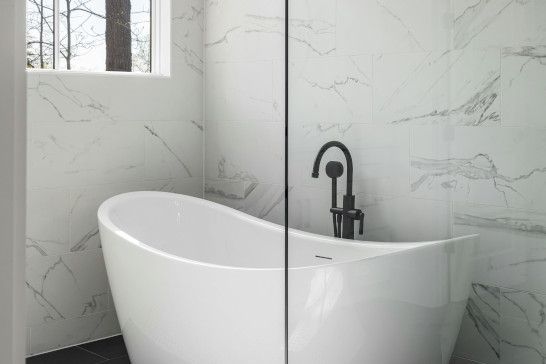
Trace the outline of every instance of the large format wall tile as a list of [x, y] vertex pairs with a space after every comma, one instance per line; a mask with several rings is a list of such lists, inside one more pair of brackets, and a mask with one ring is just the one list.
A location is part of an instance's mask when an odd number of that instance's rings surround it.
[[546, 172], [546, 161], [543, 156], [546, 152], [546, 132], [542, 130], [523, 128], [484, 128], [462, 127], [448, 128], [440, 135], [435, 127], [430, 128], [415, 128], [412, 137], [411, 166], [411, 187], [414, 195], [427, 198], [452, 198], [457, 201], [546, 211], [546, 196], [545, 192]]
[[206, 154], [205, 175], [206, 179], [217, 179], [231, 181], [246, 181], [258, 183], [265, 183], [279, 185], [284, 185], [284, 149], [280, 147], [284, 144], [284, 125], [276, 123], [266, 123], [262, 124], [252, 123], [209, 123], [207, 127], [206, 138], [207, 150]]
[[502, 119], [502, 125], [527, 125], [546, 128], [546, 77], [546, 46], [535, 47], [503, 48], [502, 53]]
[[274, 63], [271, 59], [264, 61], [240, 62], [208, 62], [205, 88], [206, 110], [207, 121], [221, 122], [226, 121], [254, 121], [267, 122], [274, 121], [277, 114], [273, 80], [274, 74]]
[[316, 122], [320, 121], [337, 122], [353, 122], [370, 123], [372, 116], [371, 112], [372, 104], [372, 56], [347, 56], [345, 57], [328, 57], [301, 59], [293, 60], [290, 70], [290, 119], [299, 122]]
[[205, 37], [205, 51], [207, 60], [222, 61], [243, 61], [282, 59], [284, 55], [284, 3], [276, 0], [226, 0], [222, 1], [206, 0], [205, 4], [207, 23]]
[[28, 259], [35, 256], [60, 255], [69, 251], [69, 190], [65, 188], [57, 189], [32, 189], [28, 191], [27, 200], [26, 250]]
[[480, 233], [480, 240], [475, 258], [475, 281], [494, 286], [546, 293], [546, 283], [543, 278], [546, 274], [546, 214], [542, 213], [491, 206], [460, 204], [456, 204], [454, 208], [454, 233], [458, 235], [473, 233]]
[[534, 364], [538, 364], [543, 363], [546, 357], [546, 325], [545, 320], [546, 296], [535, 293], [526, 292], [514, 290], [502, 290], [501, 295], [501, 314], [502, 318], [501, 333], [502, 338], [501, 347], [501, 364], [515, 364], [519, 363]]
[[443, 122], [453, 124], [478, 126], [498, 123], [500, 119], [500, 51], [494, 50], [475, 50], [377, 55], [374, 59], [374, 79], [375, 87], [374, 110], [374, 121], [394, 124], [409, 123], [426, 124]]
[[[185, 74], [178, 77], [129, 76], [110, 77], [103, 75], [88, 75], [82, 74], [54, 75], [29, 73], [28, 82], [28, 123], [53, 122], [84, 123], [94, 121], [134, 121], [157, 120], [199, 120], [202, 116], [201, 110], [202, 100], [202, 94], [194, 91], [202, 86], [202, 76], [195, 73], [190, 68], [186, 68]], [[184, 90], [180, 85], [188, 85], [188, 90]]]
[[27, 260], [27, 275], [26, 279], [28, 308], [27, 324], [36, 325], [52, 321], [81, 317], [108, 310], [109, 306], [108, 297], [109, 289], [101, 250], [95, 250], [82, 253], [71, 253], [60, 256], [44, 257], [32, 257]]
[[476, 48], [481, 47], [492, 47], [534, 45], [546, 44], [546, 29], [544, 25], [546, 21], [546, 3], [542, 0], [528, 0], [524, 1], [510, 0], [458, 0], [453, 2], [453, 17], [454, 47], [463, 48], [468, 46]]
[[364, 53], [405, 52], [443, 50], [449, 48], [451, 42], [450, 35], [450, 26], [446, 17], [450, 9], [450, 2], [446, 0], [380, 0], [346, 0], [338, 3], [337, 12], [337, 53], [342, 55]]
[[289, 2], [290, 20], [290, 27], [289, 31], [290, 37], [289, 50], [291, 59], [322, 56], [335, 54], [336, 50], [336, 16], [337, 0], [295, 0]]
[[83, 185], [125, 181], [144, 178], [144, 136], [142, 123], [119, 123], [97, 122], [99, 123], [72, 124], [46, 123], [29, 125], [28, 154], [28, 178], [30, 187], [49, 187]]
[[201, 122], [194, 121], [188, 122], [175, 122], [149, 122], [144, 124], [145, 140], [145, 173], [147, 178], [154, 179], [178, 179], [202, 177], [203, 171], [203, 126]]
[[501, 302], [500, 289], [480, 284], [473, 284], [457, 342], [456, 346], [454, 350], [454, 354], [463, 358], [467, 358], [488, 364], [496, 364], [500, 363], [501, 338], [500, 334], [501, 318]]
[[204, 24], [204, 3], [200, 0], [192, 0], [188, 1], [178, 1], [172, 2], [172, 24], [171, 31], [172, 49], [174, 53], [173, 58], [175, 61], [175, 68], [179, 65], [183, 65], [193, 71], [199, 76], [203, 76], [204, 72], [203, 38]]

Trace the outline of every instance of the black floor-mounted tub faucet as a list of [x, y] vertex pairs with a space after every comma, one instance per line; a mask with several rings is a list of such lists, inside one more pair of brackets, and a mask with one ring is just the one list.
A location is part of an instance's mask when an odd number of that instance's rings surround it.
[[338, 161], [331, 161], [326, 164], [326, 173], [332, 180], [332, 206], [330, 210], [332, 214], [332, 218], [334, 230], [334, 236], [349, 239], [354, 239], [354, 224], [355, 220], [359, 220], [360, 224], [359, 231], [360, 236], [364, 233], [364, 213], [359, 209], [355, 209], [355, 197], [353, 194], [353, 164], [351, 155], [348, 149], [343, 143], [336, 141], [330, 141], [322, 146], [315, 159], [312, 175], [313, 178], [318, 178], [321, 159], [326, 151], [333, 147], [337, 147], [344, 153], [347, 167], [347, 180], [346, 193], [343, 197], [343, 204], [342, 208], [337, 207], [337, 180], [343, 173], [343, 164]]

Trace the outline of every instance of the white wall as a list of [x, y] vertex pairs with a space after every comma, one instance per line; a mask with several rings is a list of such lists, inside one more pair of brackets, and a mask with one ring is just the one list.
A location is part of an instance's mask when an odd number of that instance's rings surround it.
[[203, 5], [197, 0], [172, 1], [172, 77], [69, 74], [65, 73], [28, 73], [28, 222], [26, 246], [27, 266], [27, 324], [30, 340], [29, 355], [120, 333], [109, 289], [99, 240], [96, 213], [99, 204], [110, 196], [133, 190], [162, 190], [201, 196], [203, 188], [202, 157], [203, 136], [202, 99], [203, 70], [202, 49]]
[[25, 212], [25, 136], [26, 121], [25, 112], [25, 96], [24, 47], [25, 41], [24, 16], [24, 2], [13, 0], [0, 0], [0, 50], [0, 141], [0, 221], [0, 293], [0, 362], [5, 363], [23, 363], [25, 350], [24, 311], [24, 252], [23, 248]]

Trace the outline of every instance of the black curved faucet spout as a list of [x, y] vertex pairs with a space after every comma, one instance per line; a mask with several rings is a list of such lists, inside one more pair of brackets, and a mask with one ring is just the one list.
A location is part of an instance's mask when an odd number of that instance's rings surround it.
[[[332, 164], [332, 176], [328, 172], [328, 165], [327, 172], [332, 179], [332, 207], [330, 211], [333, 215], [334, 233], [336, 237], [340, 237], [348, 239], [354, 239], [354, 220], [360, 220], [360, 227], [359, 232], [363, 235], [363, 224], [364, 214], [361, 210], [355, 209], [355, 197], [353, 194], [353, 164], [352, 157], [347, 147], [342, 143], [338, 141], [330, 141], [322, 146], [317, 155], [314, 162], [312, 176], [314, 178], [318, 178], [321, 160], [325, 152], [332, 147], [337, 147], [343, 152], [346, 160], [347, 170], [347, 181], [346, 194], [343, 198], [343, 207], [339, 208], [335, 206], [336, 202], [335, 195], [337, 195], [337, 184], [336, 180], [343, 172], [342, 165], [338, 162], [329, 162]], [[343, 225], [343, 229], [341, 229], [341, 221]], [[336, 163], [340, 166], [336, 168]]]
[[347, 147], [342, 143], [338, 141], [330, 141], [322, 146], [317, 155], [315, 159], [313, 168], [312, 177], [317, 178], [319, 177], [319, 173], [320, 163], [323, 156], [326, 151], [332, 147], [336, 147], [340, 149], [344, 154], [346, 160], [347, 170], [347, 185], [346, 192], [348, 196], [352, 195], [353, 175], [353, 166], [352, 157]]

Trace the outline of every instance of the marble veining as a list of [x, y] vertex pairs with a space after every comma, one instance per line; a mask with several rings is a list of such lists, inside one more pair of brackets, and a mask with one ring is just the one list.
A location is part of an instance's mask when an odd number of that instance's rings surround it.
[[499, 0], [495, 1], [485, 0], [478, 0], [471, 3], [467, 1], [468, 5], [465, 9], [464, 6], [459, 13], [454, 16], [454, 28], [456, 31], [454, 37], [454, 45], [458, 48], [464, 48], [492, 24], [496, 20], [498, 16], [506, 12], [508, 7], [519, 0]]
[[453, 26], [454, 34], [454, 44], [455, 48], [517, 45], [536, 45], [543, 44], [546, 37], [546, 30], [544, 26], [546, 4], [541, 0], [464, 0], [453, 2], [454, 14]]
[[[467, 312], [474, 324], [481, 337], [486, 341], [497, 357], [500, 357], [500, 351], [499, 347], [500, 343], [500, 336], [497, 330], [491, 321], [492, 319], [495, 324], [499, 324], [500, 320], [500, 314], [497, 307], [494, 307], [484, 296], [492, 296], [495, 301], [499, 301], [499, 289], [477, 284], [473, 284], [472, 289], [475, 294], [475, 296], [469, 299], [467, 306]], [[492, 315], [487, 316], [482, 310], [481, 306], [486, 306], [486, 307]]]
[[351, 86], [351, 84], [356, 85], [361, 83], [369, 87], [370, 87], [369, 83], [358, 78], [350, 76], [347, 76], [343, 79], [333, 80], [331, 84], [321, 84], [317, 82], [304, 78], [309, 85], [314, 88], [318, 88], [325, 91], [330, 91], [334, 93], [345, 102], [347, 102], [347, 98], [342, 94], [344, 93], [340, 90], [344, 87]]
[[204, 128], [203, 124], [199, 122], [194, 120], [190, 120], [190, 123], [194, 125], [196, 127], [202, 132], [204, 132]]
[[489, 121], [500, 121], [500, 115], [496, 112], [489, 112], [489, 110], [494, 103], [498, 96], [497, 92], [493, 91], [498, 87], [500, 76], [494, 78], [488, 83], [484, 85], [483, 89], [479, 90], [473, 95], [463, 104], [455, 108], [451, 108], [440, 110], [434, 110], [428, 113], [419, 115], [415, 115], [392, 121], [392, 124], [396, 124], [432, 118], [450, 118], [458, 120], [461, 115], [465, 117], [468, 116], [477, 115], [477, 117], [470, 121], [455, 122], [458, 124], [465, 125], [479, 126]]
[[303, 127], [305, 136], [313, 136], [317, 133], [321, 134], [325, 133], [334, 132], [342, 138], [346, 133], [350, 131], [353, 126], [353, 123], [316, 123], [318, 124], [304, 125]]
[[546, 46], [524, 46], [522, 47], [506, 47], [502, 49], [502, 54], [501, 63], [503, 72], [502, 77], [502, 106], [503, 124], [509, 126], [529, 126], [543, 128], [546, 126], [544, 115], [546, 111], [546, 104], [543, 102], [546, 97]]
[[546, 47], [525, 46], [520, 48], [509, 47], [503, 48], [502, 53], [502, 57], [523, 57], [525, 60], [520, 69], [520, 72], [523, 72], [528, 63], [534, 61], [538, 61], [542, 65], [546, 65]]
[[489, 228], [514, 230], [519, 232], [542, 235], [546, 235], [546, 215], [538, 213], [531, 214], [524, 211], [505, 210], [484, 212], [483, 209], [476, 211], [460, 211], [455, 208], [454, 217], [454, 223], [460, 225], [464, 225]]
[[181, 4], [177, 4], [181, 9], [175, 9], [175, 13], [172, 19], [172, 25], [173, 35], [172, 44], [173, 50], [178, 52], [176, 59], [181, 59], [193, 71], [201, 78], [204, 73], [204, 65], [202, 43], [202, 37], [204, 29], [204, 11], [203, 4], [193, 0]]
[[210, 41], [205, 43], [205, 47], [208, 48], [223, 44], [228, 43], [229, 36], [234, 32], [240, 29], [242, 27], [240, 26], [234, 26], [225, 31], [225, 32], [222, 36], [215, 40]]
[[482, 361], [486, 363], [497, 363], [501, 355], [501, 337], [500, 326], [501, 322], [500, 303], [500, 289], [480, 284], [474, 283], [467, 303], [466, 311], [461, 328], [461, 331], [456, 345], [454, 354], [463, 357], [469, 357], [475, 360]]
[[511, 307], [503, 307], [504, 314], [508, 317], [523, 318], [529, 329], [532, 334], [537, 336], [537, 338], [544, 342], [543, 331], [545, 327], [546, 319], [546, 296], [536, 293], [517, 290], [503, 290], [502, 293], [503, 304]]
[[84, 316], [88, 315], [92, 313], [98, 312], [103, 308], [104, 302], [109, 300], [109, 293], [107, 292], [100, 292], [102, 293], [95, 294], [91, 296], [90, 301], [84, 303], [84, 306], [82, 311], [79, 316]]
[[517, 363], [521, 362], [533, 364], [538, 363], [544, 363], [546, 350], [545, 313], [546, 301], [545, 296], [537, 293], [506, 289], [502, 291], [501, 307], [503, 312], [503, 331], [502, 354], [504, 362]]
[[149, 133], [151, 135], [159, 140], [164, 147], [176, 160], [185, 171], [187, 175], [187, 177], [192, 177], [192, 173], [187, 165], [181, 158], [173, 149], [162, 136], [157, 133], [153, 127], [149, 125], [145, 125], [144, 127]]
[[499, 52], [494, 50], [450, 50], [452, 51], [403, 54], [383, 54], [374, 57], [374, 81], [376, 85], [376, 94], [374, 112], [376, 120], [392, 124], [415, 123], [436, 123], [443, 122], [456, 125], [478, 126], [490, 124], [498, 124], [500, 120], [500, 75]]
[[49, 240], [37, 239], [26, 236], [26, 243], [27, 255], [29, 254], [28, 251], [31, 250], [43, 256], [48, 256], [48, 250], [51, 249], [51, 246], [62, 247], [66, 243], [59, 241]]
[[[30, 298], [28, 319], [30, 324], [34, 325], [62, 319], [75, 318], [107, 310], [109, 303], [107, 282], [101, 255], [91, 251], [82, 257], [71, 254], [58, 257], [44, 257], [32, 258], [28, 263], [35, 263], [27, 275], [26, 287]], [[86, 276], [85, 267], [95, 266], [97, 277]], [[59, 296], [60, 289], [71, 295], [63, 298]]]
[[175, 42], [174, 41], [173, 46], [181, 52], [184, 56], [185, 63], [193, 70], [200, 75], [204, 75], [204, 62], [201, 56], [195, 51], [191, 49], [185, 45]]
[[28, 90], [36, 94], [52, 108], [60, 119], [66, 122], [90, 122], [98, 119], [105, 120], [113, 120], [109, 113], [109, 107], [88, 93], [69, 87], [66, 81], [60, 77], [56, 76], [46, 81], [44, 77], [39, 77], [36, 86], [30, 87]]
[[[290, 26], [291, 30], [289, 34], [290, 40], [299, 44], [310, 50], [315, 54], [321, 56], [329, 55], [335, 51], [335, 48], [328, 44], [323, 46], [313, 39], [335, 34], [335, 28], [334, 24], [318, 19], [301, 19], [290, 17]], [[246, 14], [247, 26], [244, 31], [246, 33], [257, 33], [276, 34], [280, 37], [284, 36], [284, 18], [279, 16], [266, 16], [251, 14]]]
[[[88, 249], [88, 245], [90, 241], [94, 239], [98, 239], [99, 234], [98, 225], [97, 227], [88, 232], [82, 237], [79, 240], [76, 244], [72, 246], [70, 250], [71, 252], [82, 251]], [[99, 249], [100, 247], [100, 243], [98, 247]]]
[[290, 22], [290, 40], [301, 44], [306, 48], [310, 50], [315, 54], [321, 56], [330, 55], [336, 51], [336, 47], [330, 42], [319, 42], [314, 39], [330, 38], [335, 36], [335, 24], [321, 19], [300, 19], [291, 17]]
[[400, 28], [404, 30], [407, 35], [412, 41], [419, 50], [425, 50], [425, 48], [417, 38], [413, 29], [407, 24], [405, 22], [401, 15], [396, 13], [395, 10], [391, 9], [384, 1], [376, 0], [377, 5], [387, 14], [393, 19], [395, 23], [399, 24]]
[[263, 183], [239, 181], [219, 180], [206, 179], [205, 188], [205, 197], [212, 201], [226, 205], [254, 216], [272, 222], [281, 224], [284, 219], [284, 197], [285, 191], [284, 186], [280, 186]]
[[[411, 183], [411, 187], [412, 191], [416, 191], [428, 184], [430, 185], [439, 179], [443, 180], [440, 186], [444, 189], [454, 189], [459, 188], [469, 190], [471, 181], [484, 180], [490, 182], [491, 186], [500, 194], [506, 206], [510, 206], [510, 198], [512, 194], [519, 197], [521, 193], [517, 188], [516, 182], [527, 180], [546, 173], [546, 167], [534, 168], [523, 174], [512, 176], [505, 175], [499, 170], [491, 156], [485, 153], [481, 153], [468, 158], [453, 158], [437, 160], [425, 158], [413, 157], [411, 162], [411, 166], [422, 173], [420, 177]], [[447, 178], [448, 183], [444, 182]]]
[[295, 122], [302, 123], [320, 122], [327, 121], [333, 123], [342, 123], [359, 122], [364, 123], [372, 121], [373, 77], [373, 66], [372, 57], [368, 55], [359, 55], [357, 56], [337, 56], [301, 59], [295, 59], [290, 66], [291, 81], [290, 88], [292, 92], [291, 107], [291, 117]]

